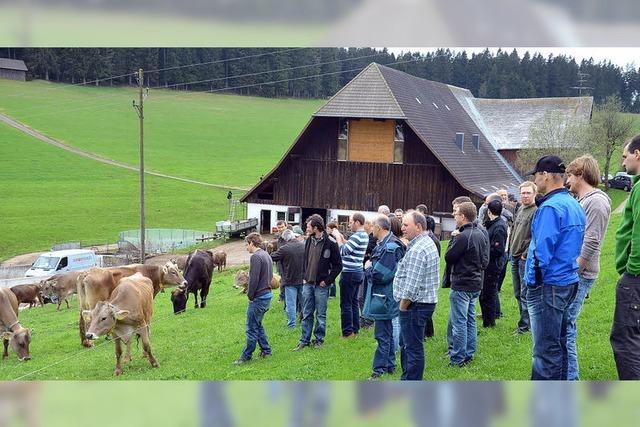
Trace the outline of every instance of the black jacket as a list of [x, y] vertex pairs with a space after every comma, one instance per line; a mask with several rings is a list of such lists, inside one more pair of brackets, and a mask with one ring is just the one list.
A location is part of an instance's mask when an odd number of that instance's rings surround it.
[[283, 274], [282, 275], [282, 285], [302, 285], [304, 276], [303, 268], [305, 257], [305, 243], [297, 240], [292, 240], [277, 248], [275, 252], [271, 253], [272, 260], [282, 265]]
[[[315, 284], [320, 284], [323, 280], [327, 286], [334, 283], [337, 277], [340, 273], [342, 269], [342, 261], [338, 244], [334, 238], [323, 231], [324, 237], [322, 244], [323, 246], [317, 271]], [[305, 272], [307, 268], [308, 257], [311, 244], [311, 237], [308, 237], [305, 243], [305, 247], [303, 268], [303, 272]]]
[[507, 237], [507, 225], [502, 217], [498, 217], [492, 221], [484, 222], [488, 233], [490, 249], [489, 250], [489, 263], [485, 271], [486, 275], [498, 276], [504, 264], [505, 256], [505, 248]]
[[452, 265], [450, 274], [451, 286], [453, 290], [469, 292], [480, 291], [482, 287], [483, 277], [483, 273], [489, 262], [489, 241], [486, 233], [479, 229], [476, 224], [466, 224], [460, 228], [460, 233], [456, 238], [452, 240], [445, 254], [445, 259], [448, 265]]

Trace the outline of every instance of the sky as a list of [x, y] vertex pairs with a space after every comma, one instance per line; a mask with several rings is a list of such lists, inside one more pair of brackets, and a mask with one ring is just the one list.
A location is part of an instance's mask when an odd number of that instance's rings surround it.
[[[546, 57], [551, 54], [555, 56], [563, 54], [569, 56], [574, 57], [579, 64], [582, 59], [593, 57], [595, 62], [606, 61], [610, 60], [614, 64], [618, 65], [624, 69], [629, 64], [633, 64], [637, 68], [640, 64], [640, 48], [579, 47], [553, 47], [549, 48], [531, 47], [516, 47], [520, 57], [527, 51], [531, 53], [538, 52]], [[388, 48], [389, 51], [397, 54], [408, 51], [425, 53], [436, 50], [436, 48], [403, 47], [405, 48]], [[455, 52], [466, 51], [468, 55], [484, 51], [485, 48], [471, 47], [456, 47], [449, 49]], [[511, 52], [514, 47], [500, 47], [503, 51]], [[494, 53], [500, 48], [496, 47], [488, 49]]]

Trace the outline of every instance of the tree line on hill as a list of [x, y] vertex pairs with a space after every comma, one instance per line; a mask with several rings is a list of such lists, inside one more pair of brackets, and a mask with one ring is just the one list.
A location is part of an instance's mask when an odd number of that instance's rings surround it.
[[[598, 105], [609, 96], [620, 97], [624, 111], [640, 113], [640, 68], [627, 67], [623, 68], [610, 62], [596, 62], [592, 59], [577, 62], [573, 57], [562, 55], [545, 57], [538, 53], [507, 51], [473, 53], [459, 52], [443, 49], [428, 53], [410, 52], [395, 55], [385, 49], [361, 48], [304, 48], [300, 49], [236, 48], [0, 48], [0, 56], [26, 60], [30, 78], [77, 84], [122, 75], [126, 76], [93, 83], [97, 85], [136, 85], [135, 77], [131, 73], [141, 67], [148, 71], [145, 84], [151, 87], [166, 87], [177, 90], [223, 91], [229, 89], [234, 93], [266, 97], [324, 98], [332, 96], [363, 68], [373, 61], [383, 64], [399, 63], [393, 67], [416, 76], [469, 89], [476, 97], [491, 98], [518, 98], [578, 96], [579, 73], [584, 73], [582, 85], [591, 88], [583, 90], [582, 95], [593, 95]], [[198, 66], [187, 66], [198, 63], [206, 63]]]

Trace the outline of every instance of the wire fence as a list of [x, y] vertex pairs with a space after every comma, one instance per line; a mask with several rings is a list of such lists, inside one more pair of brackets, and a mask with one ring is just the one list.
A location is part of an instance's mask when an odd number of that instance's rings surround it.
[[[204, 231], [180, 229], [145, 229], [145, 247], [147, 252], [160, 253], [166, 253], [171, 252], [177, 249], [189, 247], [208, 240], [212, 240], [218, 237], [217, 233], [210, 231]], [[119, 234], [119, 246], [122, 251], [136, 251], [140, 246], [140, 229], [124, 231]]]

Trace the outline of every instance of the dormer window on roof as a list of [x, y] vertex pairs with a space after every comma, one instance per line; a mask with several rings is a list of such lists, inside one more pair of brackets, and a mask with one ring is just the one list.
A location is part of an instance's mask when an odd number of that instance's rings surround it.
[[417, 104], [422, 104], [422, 102], [420, 101], [421, 100], [416, 97], [415, 100], [419, 103]]
[[432, 102], [432, 103], [436, 109], [439, 109], [438, 105], [436, 103]]

